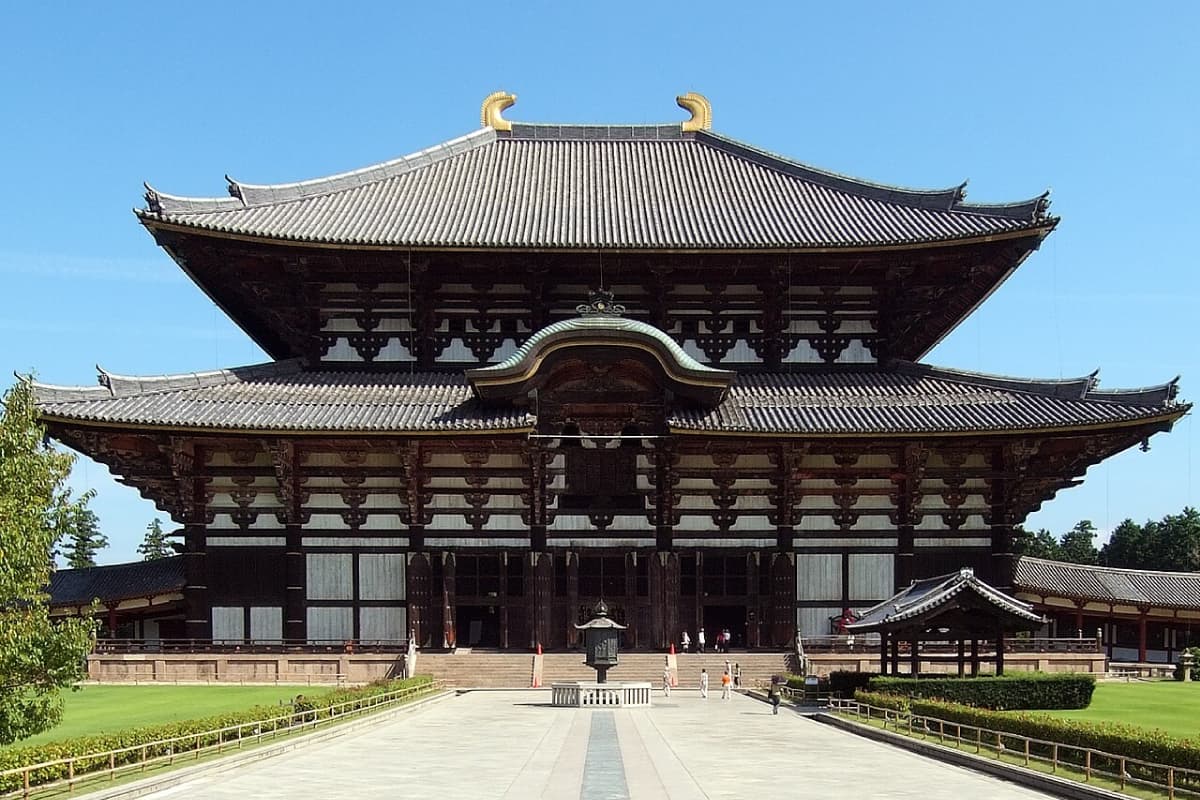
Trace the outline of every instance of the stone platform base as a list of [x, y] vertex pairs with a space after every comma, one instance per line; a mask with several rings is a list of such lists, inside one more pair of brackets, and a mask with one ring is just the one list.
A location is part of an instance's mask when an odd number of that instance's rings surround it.
[[87, 657], [88, 679], [102, 683], [199, 682], [228, 683], [268, 683], [354, 685], [403, 676], [404, 654], [320, 654], [306, 653], [284, 654], [229, 653], [211, 654], [169, 654], [139, 653], [135, 654], [94, 654]]
[[600, 683], [570, 682], [552, 684], [552, 702], [553, 706], [572, 707], [647, 707], [651, 706], [652, 685], [648, 683]]

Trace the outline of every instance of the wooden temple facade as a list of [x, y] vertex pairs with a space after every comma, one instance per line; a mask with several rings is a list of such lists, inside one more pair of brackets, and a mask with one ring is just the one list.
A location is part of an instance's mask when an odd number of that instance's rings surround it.
[[185, 635], [218, 641], [396, 641], [414, 634], [423, 646], [567, 647], [588, 610], [604, 598], [632, 647], [662, 647], [685, 631], [729, 629], [737, 646], [786, 646], [800, 633], [823, 634], [846, 609], [871, 607], [911, 581], [968, 567], [995, 586], [1012, 580], [1012, 526], [1098, 461], [1165, 431], [1185, 412], [1172, 384], [1135, 391], [1099, 391], [1094, 378], [1037, 382], [927, 366], [919, 361], [1033, 252], [1056, 225], [1044, 197], [1004, 206], [967, 203], [962, 188], [913, 192], [820, 171], [712, 132], [703, 98], [679, 98], [693, 118], [672, 125], [531, 125], [504, 119], [511, 95], [486, 101], [480, 131], [404, 158], [327, 179], [267, 187], [229, 181], [229, 198], [177, 198], [149, 188], [139, 219], [160, 247], [274, 359], [259, 366], [150, 378], [102, 373], [97, 387], [35, 387], [50, 434], [105, 465], [178, 521], [183, 545]]

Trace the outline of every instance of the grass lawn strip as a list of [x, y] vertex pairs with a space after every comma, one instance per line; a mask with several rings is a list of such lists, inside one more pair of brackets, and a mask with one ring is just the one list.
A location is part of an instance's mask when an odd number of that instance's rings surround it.
[[313, 698], [330, 690], [334, 687], [312, 689], [302, 686], [124, 686], [89, 685], [64, 694], [65, 705], [63, 721], [55, 728], [11, 745], [17, 747], [41, 744], [80, 736], [100, 734], [232, 712], [259, 705], [279, 706], [281, 702], [288, 703], [298, 694]]
[[[327, 733], [355, 722], [396, 710], [417, 701], [424, 700], [446, 693], [436, 684], [430, 684], [426, 691], [419, 691], [397, 701], [373, 710], [345, 714], [331, 719], [322, 719], [319, 727], [309, 724], [289, 730], [276, 730], [224, 743], [222, 747], [210, 746], [200, 751], [181, 750], [171, 758], [163, 758], [144, 764], [128, 764], [116, 767], [114, 775], [105, 770], [78, 777], [72, 786], [63, 785], [40, 787], [31, 787], [29, 796], [41, 800], [75, 797], [84, 792], [97, 792], [106, 787], [113, 787], [228, 758], [241, 752], [251, 752], [304, 737]], [[22, 796], [20, 790], [11, 794], [0, 794], [4, 798]], [[112, 687], [117, 688], [142, 688], [138, 687]]]
[[[1050, 764], [1032, 757], [1027, 765], [1022, 753], [1001, 752], [998, 757], [993, 745], [991, 749], [985, 740], [978, 757], [1050, 775], [1133, 797], [1159, 800], [1168, 796], [1166, 790], [1137, 784], [1127, 781], [1123, 789], [1119, 781], [1093, 772], [1089, 781], [1084, 771], [1060, 762], [1056, 771]], [[958, 740], [948, 735], [943, 739], [934, 733], [927, 734], [915, 728], [910, 736], [905, 726], [897, 727], [894, 722], [886, 724], [880, 719], [867, 720], [850, 713], [837, 712], [836, 716], [856, 724], [881, 729], [888, 732], [955, 749], [975, 755], [976, 742], [971, 739]], [[1176, 788], [1176, 797], [1195, 797], [1198, 795]]]
[[1200, 683], [1167, 681], [1135, 682], [1128, 683], [1106, 682], [1097, 684], [1091, 703], [1087, 709], [1039, 712], [1061, 718], [1093, 722], [1109, 721], [1135, 725], [1150, 729], [1159, 729], [1171, 735], [1183, 738], [1195, 738], [1200, 732]]

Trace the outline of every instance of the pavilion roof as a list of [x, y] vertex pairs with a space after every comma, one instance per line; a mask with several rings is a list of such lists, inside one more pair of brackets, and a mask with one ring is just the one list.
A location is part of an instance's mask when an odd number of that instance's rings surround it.
[[88, 605], [94, 599], [99, 599], [102, 603], [181, 592], [184, 585], [183, 557], [175, 556], [160, 559], [74, 569], [57, 570], [52, 574], [49, 589], [51, 607]]
[[1047, 215], [1047, 194], [1016, 203], [988, 205], [965, 202], [965, 184], [929, 191], [882, 185], [821, 170], [708, 130], [685, 130], [686, 125], [556, 125], [513, 123], [508, 131], [489, 127], [408, 156], [350, 172], [296, 183], [257, 185], [228, 179], [229, 198], [176, 197], [147, 187], [147, 208], [136, 212], [147, 227], [172, 226], [218, 234], [294, 243], [410, 248], [707, 250], [712, 249], [840, 249], [959, 241], [1011, 235], [1046, 235], [1058, 221]]
[[[906, 362], [893, 362], [885, 366], [846, 372], [747, 373], [735, 375], [727, 397], [713, 409], [678, 407], [669, 412], [667, 423], [674, 431], [785, 435], [938, 435], [1084, 429], [1160, 420], [1172, 423], [1191, 406], [1175, 402], [1176, 383], [1128, 392], [1096, 391], [1094, 376], [1066, 381], [1033, 381], [976, 374]], [[295, 359], [248, 367], [160, 377], [125, 377], [101, 371], [98, 387], [65, 387], [34, 383], [40, 413], [45, 420], [222, 431], [280, 431], [345, 433], [464, 432], [523, 432], [537, 423], [533, 414], [510, 405], [479, 402], [462, 372], [410, 372], [398, 365], [391, 371], [307, 370]]]
[[1036, 626], [1044, 620], [1032, 610], [1032, 606], [993, 587], [976, 577], [972, 568], [962, 568], [958, 572], [916, 581], [887, 600], [863, 612], [856, 621], [845, 625], [848, 632], [870, 632], [915, 624], [965, 605], [964, 601], [974, 604], [981, 602], [993, 607], [997, 616], [1004, 617], [1013, 622]]
[[1173, 572], [1129, 569], [1068, 563], [1024, 556], [1017, 558], [1013, 583], [1015, 588], [1027, 595], [1050, 596], [1128, 605], [1195, 609], [1200, 608], [1200, 573]]

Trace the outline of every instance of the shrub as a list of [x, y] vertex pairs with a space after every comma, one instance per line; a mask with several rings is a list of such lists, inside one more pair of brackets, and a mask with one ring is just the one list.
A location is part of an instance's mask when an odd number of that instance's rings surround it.
[[1094, 676], [1084, 674], [1058, 674], [1033, 672], [1007, 676], [984, 676], [972, 678], [940, 677], [925, 678], [877, 677], [870, 680], [869, 689], [875, 692], [904, 695], [913, 698], [935, 698], [976, 707], [1001, 710], [1010, 709], [1071, 709], [1086, 708], [1090, 703], [1095, 684]]
[[[418, 676], [404, 680], [378, 682], [355, 688], [338, 690], [305, 698], [290, 706], [256, 706], [244, 710], [201, 718], [68, 739], [23, 747], [15, 746], [0, 750], [0, 772], [29, 765], [146, 744], [146, 758], [171, 754], [171, 746], [149, 744], [160, 740], [205, 733], [217, 729], [284, 716], [293, 712], [305, 712], [304, 721], [325, 719], [358, 707], [334, 711], [333, 707], [344, 703], [363, 702], [397, 690], [431, 684], [431, 676]], [[31, 787], [67, 777], [67, 764], [38, 769], [30, 774]], [[94, 768], [108, 765], [108, 757], [76, 760], [75, 773], [80, 775]], [[17, 774], [0, 777], [0, 794], [22, 787], [22, 776]], [[186, 751], [218, 743], [218, 734], [211, 733], [185, 743]], [[137, 763], [141, 758], [141, 750], [136, 750], [116, 756], [115, 766]], [[265, 722], [256, 730], [265, 733], [287, 725], [286, 719], [279, 722]]]
[[832, 671], [828, 677], [829, 691], [838, 692], [845, 696], [851, 696], [855, 691], [868, 688], [872, 679], [878, 677], [878, 673], [850, 671]]

